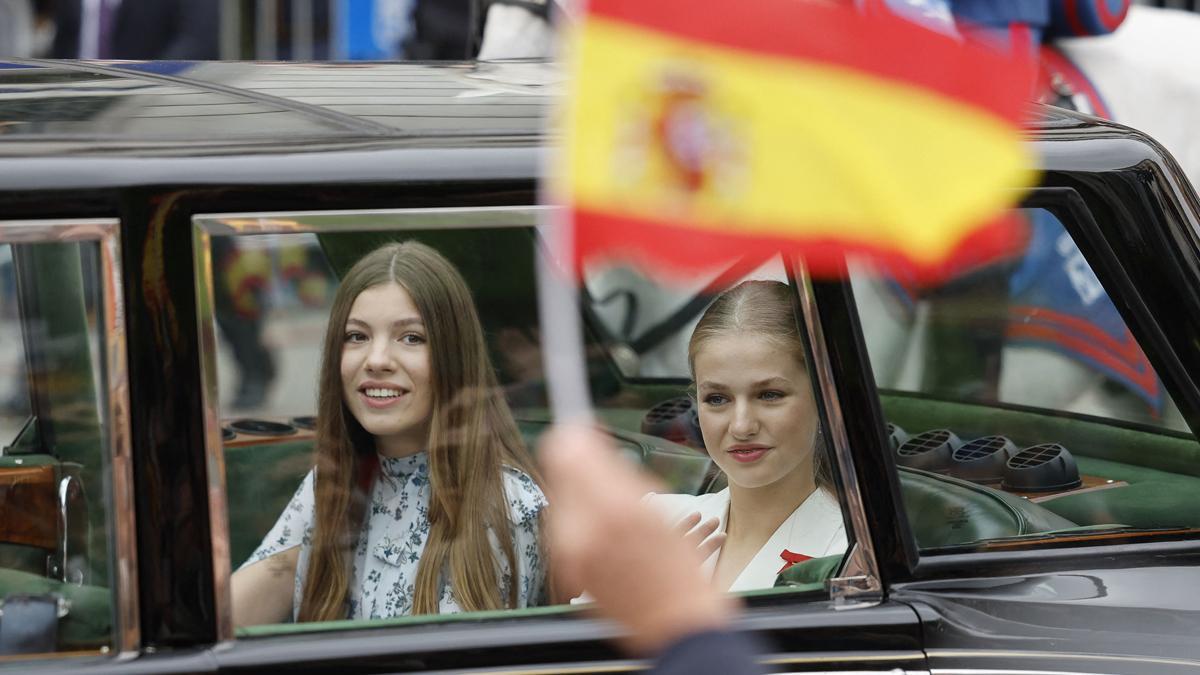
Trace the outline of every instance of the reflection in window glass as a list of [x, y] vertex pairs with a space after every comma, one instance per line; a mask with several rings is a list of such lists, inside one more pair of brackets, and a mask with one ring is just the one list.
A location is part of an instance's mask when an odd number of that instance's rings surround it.
[[104, 365], [104, 303], [97, 301], [102, 288], [96, 243], [49, 243], [6, 246], [0, 258], [0, 328], [4, 333], [3, 363], [4, 445], [0, 455], [0, 599], [3, 603], [3, 621], [24, 623], [37, 638], [18, 648], [16, 653], [95, 650], [111, 647], [114, 638], [107, 509], [106, 463], [110, 423]]
[[11, 444], [30, 420], [31, 414], [23, 335], [19, 312], [16, 279], [11, 246], [0, 244], [0, 343], [3, 347], [0, 351], [0, 443]]
[[587, 269], [585, 303], [594, 320], [594, 325], [623, 374], [629, 377], [688, 378], [687, 343], [704, 308], [722, 291], [745, 279], [786, 279], [779, 257], [763, 260], [757, 256], [734, 260], [691, 279], [667, 284], [648, 278], [641, 270], [622, 264], [595, 266]]
[[[272, 386], [259, 408], [242, 408], [226, 401], [239, 395], [240, 366], [229, 349], [218, 354], [229, 515], [234, 619], [239, 626], [326, 619], [361, 619], [563, 604], [587, 589], [550, 589], [541, 518], [547, 503], [532, 455], [553, 418], [547, 400], [538, 314], [535, 258], [541, 248], [529, 221], [482, 229], [444, 219], [443, 228], [356, 232], [344, 216], [288, 216], [292, 228], [334, 221], [338, 229], [312, 234], [213, 235], [214, 284], [222, 251], [256, 251], [270, 261], [290, 247], [307, 246], [311, 266], [329, 270], [327, 301], [322, 310], [296, 303], [271, 305], [262, 328], [278, 376], [290, 379], [282, 395]], [[604, 306], [584, 307], [588, 383], [598, 419], [624, 453], [658, 476], [662, 490], [653, 500], [671, 521], [694, 510], [721, 520], [722, 527], [740, 512], [777, 520], [768, 541], [738, 542], [745, 558], [715, 556], [709, 564], [719, 583], [735, 591], [773, 587], [786, 567], [791, 584], [817, 590], [835, 570], [848, 543], [794, 310], [794, 295], [778, 261], [755, 260], [715, 271], [688, 292], [662, 289], [626, 270], [601, 282], [587, 274], [590, 292], [617, 278], [640, 307], [637, 328], [673, 325], [666, 340], [652, 346], [663, 368], [632, 373], [617, 366], [621, 357]], [[699, 389], [689, 386], [688, 337], [710, 303], [748, 276], [760, 279], [742, 301], [731, 296], [696, 353], [705, 377]], [[231, 308], [232, 296], [214, 288], [215, 323], [248, 319]], [[451, 519], [462, 524], [453, 537], [438, 525]], [[373, 226], [396, 213], [362, 217]], [[265, 296], [279, 282], [261, 284]]]
[[900, 475], [907, 515], [918, 543], [925, 549], [985, 545], [992, 540], [1067, 534], [1100, 537], [1126, 531], [1200, 526], [1200, 467], [1192, 461], [1198, 448], [1162, 383], [1060, 216], [1040, 208], [1020, 211], [1029, 234], [1027, 247], [1014, 258], [928, 288], [874, 273], [863, 264], [852, 269], [854, 292]]

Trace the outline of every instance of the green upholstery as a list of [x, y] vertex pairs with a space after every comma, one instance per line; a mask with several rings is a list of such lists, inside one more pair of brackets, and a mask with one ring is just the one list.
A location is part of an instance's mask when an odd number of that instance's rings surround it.
[[793, 566], [777, 576], [775, 587], [786, 587], [804, 591], [823, 590], [826, 580], [832, 577], [840, 567], [843, 559], [843, 553], [819, 558], [815, 558]]
[[1007, 538], [1076, 527], [1076, 524], [1045, 508], [1016, 496], [950, 477], [912, 469], [906, 468], [900, 470], [901, 491], [910, 526], [920, 548], [924, 549], [954, 546], [988, 539]]
[[288, 440], [284, 438], [280, 442], [225, 449], [225, 457], [231, 562], [235, 570], [257, 548], [263, 536], [269, 531], [313, 464], [311, 440]]
[[60, 651], [97, 649], [112, 643], [112, 592], [108, 588], [67, 584], [38, 575], [9, 569], [0, 569], [0, 598], [19, 594], [42, 595], [60, 595], [70, 602], [69, 612], [59, 623], [58, 647]]
[[1086, 457], [1076, 457], [1081, 473], [1127, 482], [1127, 486], [1091, 491], [1054, 498], [1042, 504], [1045, 508], [1080, 524], [1120, 523], [1129, 527], [1153, 529], [1157, 528], [1200, 527], [1200, 479], [1137, 466]]
[[[1076, 529], [1076, 524], [1039, 505], [1009, 494], [950, 477], [902, 467], [899, 472], [903, 500], [913, 534], [921, 550], [968, 544], [986, 539], [1011, 538], [1034, 534]], [[777, 578], [775, 585], [806, 590], [818, 590], [839, 568], [843, 556], [839, 554], [810, 560], [789, 568]]]
[[1133, 467], [1144, 467], [1178, 475], [1200, 477], [1200, 443], [1189, 435], [1175, 432], [1127, 428], [1089, 419], [1055, 414], [1051, 411], [1039, 411], [1003, 408], [957, 401], [938, 400], [897, 393], [880, 393], [886, 419], [913, 433], [928, 429], [949, 428], [965, 439], [996, 433], [1007, 435], [1020, 447], [1045, 442], [1059, 442], [1071, 450], [1077, 460], [1085, 457], [1100, 459]]

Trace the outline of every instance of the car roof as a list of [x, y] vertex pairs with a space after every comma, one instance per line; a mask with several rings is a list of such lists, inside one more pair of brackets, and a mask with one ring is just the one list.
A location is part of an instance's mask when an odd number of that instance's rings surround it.
[[547, 62], [469, 63], [319, 63], [26, 61], [0, 61], [0, 156], [65, 153], [162, 155], [294, 151], [298, 144], [344, 144], [356, 140], [403, 139], [416, 146], [442, 147], [464, 137], [492, 142], [537, 143], [546, 106], [561, 79], [559, 71]]
[[[531, 180], [543, 171], [548, 108], [562, 92], [563, 71], [548, 61], [350, 63], [0, 60], [0, 190], [102, 188], [154, 184], [278, 184], [428, 180]], [[1040, 105], [1035, 109], [1031, 132], [1085, 128], [1099, 121]]]

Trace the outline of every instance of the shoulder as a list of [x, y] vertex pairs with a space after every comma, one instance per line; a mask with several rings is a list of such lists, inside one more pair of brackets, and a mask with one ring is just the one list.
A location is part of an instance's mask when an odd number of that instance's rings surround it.
[[804, 523], [804, 527], [793, 531], [799, 534], [799, 539], [790, 543], [805, 549], [800, 551], [818, 557], [844, 552], [848, 548], [842, 511], [837, 496], [822, 488], [818, 488], [793, 514], [792, 518]]
[[721, 518], [729, 501], [728, 488], [719, 492], [699, 495], [651, 493], [646, 494], [644, 500], [657, 510], [669, 521], [673, 522], [693, 512], [699, 512], [703, 518], [716, 517]]
[[535, 519], [548, 502], [541, 488], [531, 476], [520, 469], [506, 465], [503, 469], [503, 480], [505, 492], [514, 525], [530, 522]]

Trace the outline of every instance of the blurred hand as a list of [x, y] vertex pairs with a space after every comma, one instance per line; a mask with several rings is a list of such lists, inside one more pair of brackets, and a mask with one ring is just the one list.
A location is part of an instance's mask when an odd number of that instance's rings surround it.
[[566, 587], [583, 588], [595, 599], [599, 613], [622, 624], [629, 632], [623, 643], [631, 652], [649, 656], [688, 634], [725, 627], [732, 613], [732, 600], [712, 587], [701, 568], [706, 555], [700, 547], [713, 530], [697, 529], [699, 521], [686, 529], [695, 533], [689, 540], [674, 532], [641, 497], [654, 488], [648, 479], [620, 458], [609, 440], [597, 431], [578, 426], [558, 426], [545, 434], [539, 450], [549, 489], [548, 530], [553, 567]]
[[676, 534], [682, 537], [687, 544], [696, 548], [701, 559], [706, 560], [723, 546], [726, 538], [726, 533], [714, 533], [719, 526], [719, 518], [712, 517], [701, 523], [702, 515], [698, 512], [693, 512], [676, 523], [675, 530]]

